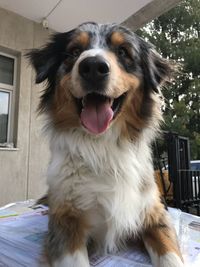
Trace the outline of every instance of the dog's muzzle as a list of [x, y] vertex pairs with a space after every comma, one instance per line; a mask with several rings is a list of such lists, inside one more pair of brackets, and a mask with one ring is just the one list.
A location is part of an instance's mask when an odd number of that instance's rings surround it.
[[103, 56], [97, 55], [91, 55], [82, 59], [78, 64], [78, 74], [80, 78], [81, 87], [84, 93], [83, 97], [77, 99], [78, 109], [80, 113], [80, 119], [83, 126], [91, 133], [96, 135], [105, 132], [115, 117], [121, 106], [125, 95], [123, 95], [115, 99], [109, 96], [106, 91], [107, 91], [110, 75], [111, 77], [111, 68], [110, 64]]

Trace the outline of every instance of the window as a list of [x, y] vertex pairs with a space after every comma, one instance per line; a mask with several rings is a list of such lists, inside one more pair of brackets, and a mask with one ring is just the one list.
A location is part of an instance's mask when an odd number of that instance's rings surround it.
[[13, 147], [14, 145], [14, 119], [16, 88], [16, 70], [17, 58], [13, 56], [3, 53], [0, 52], [0, 147]]

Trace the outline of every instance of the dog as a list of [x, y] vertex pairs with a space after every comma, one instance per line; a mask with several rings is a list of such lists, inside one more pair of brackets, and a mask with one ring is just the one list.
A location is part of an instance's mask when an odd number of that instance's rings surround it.
[[123, 26], [115, 24], [100, 24], [90, 22], [82, 24], [75, 29], [65, 33], [56, 33], [43, 48], [30, 50], [28, 57], [36, 72], [36, 83], [47, 82], [40, 101], [39, 111], [46, 114], [46, 134], [49, 138], [51, 157], [47, 173], [49, 216], [49, 229], [45, 244], [45, 252], [49, 265], [53, 267], [90, 267], [87, 247], [92, 241], [92, 246], [102, 253], [114, 252], [123, 247], [127, 240], [131, 238], [141, 238], [150, 255], [153, 266], [158, 267], [183, 267], [183, 261], [175, 233], [167, 212], [160, 200], [159, 192], [154, 177], [151, 150], [151, 144], [158, 132], [162, 119], [162, 113], [161, 109], [163, 100], [160, 88], [168, 81], [173, 70], [172, 64], [157, 53], [151, 45]]

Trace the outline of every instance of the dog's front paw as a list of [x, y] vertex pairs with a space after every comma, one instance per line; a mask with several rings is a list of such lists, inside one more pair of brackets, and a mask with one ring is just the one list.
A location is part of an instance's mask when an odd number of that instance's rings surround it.
[[52, 265], [52, 267], [90, 267], [89, 260], [87, 254], [82, 251], [77, 251], [72, 254], [68, 253], [59, 259], [55, 261]]
[[178, 257], [175, 253], [169, 252], [171, 253], [168, 253], [162, 256], [160, 256], [160, 258], [158, 266], [154, 266], [157, 267], [184, 267], [184, 263], [181, 261], [180, 257]]

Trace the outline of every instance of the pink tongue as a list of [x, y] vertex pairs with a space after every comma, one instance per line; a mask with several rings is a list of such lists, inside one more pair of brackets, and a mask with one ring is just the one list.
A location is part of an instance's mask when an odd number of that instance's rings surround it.
[[105, 131], [109, 125], [109, 122], [112, 120], [113, 116], [113, 111], [109, 103], [109, 100], [99, 101], [98, 101], [94, 99], [87, 100], [86, 98], [86, 102], [83, 109], [82, 108], [81, 117], [81, 121], [82, 123], [88, 130], [94, 134], [99, 134]]

